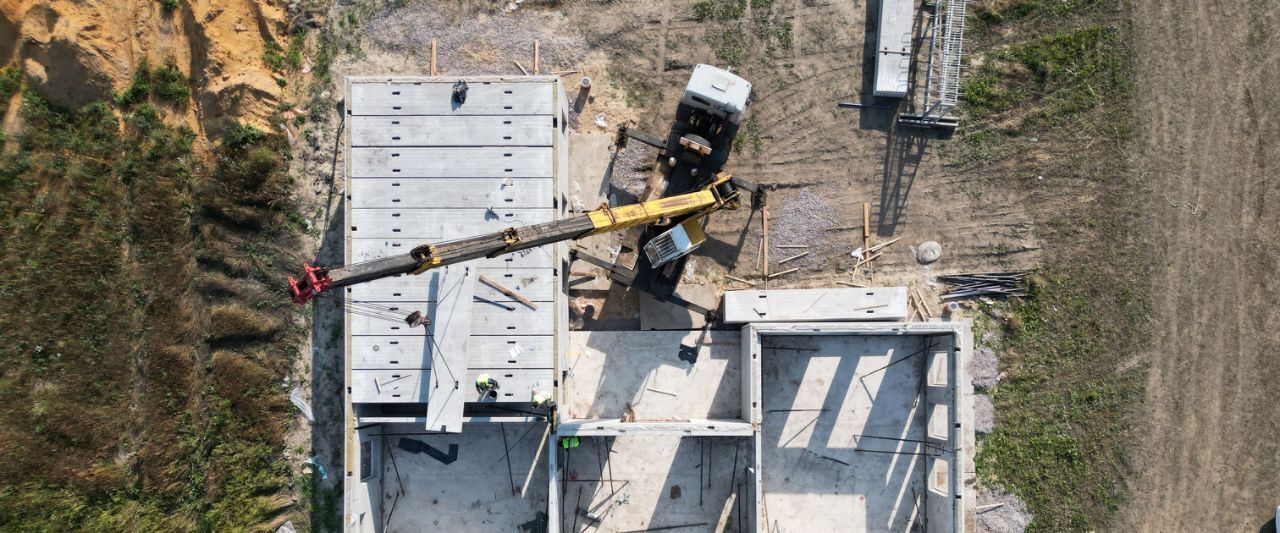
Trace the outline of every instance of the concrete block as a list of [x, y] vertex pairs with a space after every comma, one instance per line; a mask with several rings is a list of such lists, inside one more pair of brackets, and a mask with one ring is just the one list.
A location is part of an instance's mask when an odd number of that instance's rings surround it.
[[[427, 81], [416, 83], [373, 83], [366, 79], [352, 79], [350, 87], [350, 111], [353, 116], [372, 115], [508, 115], [516, 114], [551, 115], [554, 110], [554, 86], [549, 83], [494, 83], [470, 82], [466, 101], [459, 105], [453, 102], [452, 93], [453, 81]], [[551, 117], [546, 117], [548, 128], [552, 122]]]
[[409, 180], [394, 178], [353, 178], [348, 185], [348, 192], [354, 209], [375, 208], [407, 209], [412, 208], [538, 208], [550, 205], [554, 199], [552, 178], [513, 178], [487, 177], [483, 178], [421, 178]]
[[349, 122], [351, 130], [351, 144], [356, 147], [453, 146], [551, 146], [554, 130], [548, 117], [532, 115], [492, 115], [488, 116], [353, 116]]
[[854, 288], [756, 290], [726, 291], [724, 297], [724, 321], [729, 324], [740, 323], [824, 321], [879, 321], [904, 320], [907, 315], [907, 289], [902, 287], [864, 289]]
[[408, 148], [351, 148], [353, 178], [480, 178], [484, 177], [549, 178], [553, 176], [552, 151], [542, 147], [466, 147]]

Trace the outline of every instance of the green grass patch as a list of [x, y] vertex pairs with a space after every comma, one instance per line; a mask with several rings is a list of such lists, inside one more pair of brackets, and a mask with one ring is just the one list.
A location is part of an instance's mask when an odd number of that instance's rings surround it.
[[740, 19], [745, 13], [747, 5], [747, 0], [700, 0], [693, 7], [693, 18], [699, 22], [725, 22]]
[[[1006, 4], [998, 16], [987, 13], [973, 35], [974, 42], [1007, 42], [975, 56], [978, 66], [966, 74], [961, 111], [973, 125], [941, 150], [949, 161], [1002, 186], [1036, 188], [1027, 197], [1053, 198], [1029, 205], [1046, 252], [1043, 265], [1027, 285], [1029, 297], [998, 306], [1003, 336], [1000, 347], [1002, 380], [989, 391], [997, 412], [994, 432], [980, 439], [976, 463], [981, 486], [1000, 486], [1022, 497], [1035, 517], [1029, 531], [1107, 531], [1113, 514], [1126, 499], [1134, 411], [1143, 399], [1144, 367], [1124, 364], [1145, 349], [1151, 325], [1145, 258], [1137, 245], [1143, 215], [1132, 205], [1122, 146], [1131, 132], [1133, 99], [1127, 28], [1093, 0], [1033, 1]], [[1073, 29], [1046, 29], [1041, 13], [1070, 15]], [[1028, 180], [1028, 175], [1053, 177], [1055, 181]], [[1078, 148], [1085, 143], [1095, 146], [1086, 154]]]
[[190, 91], [187, 77], [180, 71], [173, 58], [167, 58], [161, 66], [152, 69], [145, 57], [134, 74], [130, 87], [116, 97], [116, 105], [127, 106], [153, 100], [157, 102], [185, 109], [190, 99]]
[[1035, 99], [1035, 108], [1028, 111], [1023, 121], [1030, 125], [1059, 121], [1089, 110], [1116, 96], [1126, 94], [1129, 74], [1124, 45], [1116, 28], [1095, 24], [1078, 30], [1063, 32], [1008, 46], [983, 56], [981, 65], [969, 73], [963, 88], [964, 107], [972, 118], [981, 118], [1017, 110], [1023, 104]]
[[[282, 294], [287, 251], [297, 245], [288, 227], [290, 202], [284, 140], [243, 127], [229, 128], [206, 161], [192, 151], [196, 135], [189, 127], [166, 124], [154, 105], [175, 100], [172, 88], [181, 80], [172, 64], [157, 69], [143, 68], [117, 107], [100, 101], [73, 112], [53, 108], [33, 94], [24, 94], [16, 152], [0, 161], [0, 304], [24, 312], [0, 314], [0, 441], [6, 443], [0, 469], [0, 531], [228, 531], [256, 529], [296, 507], [284, 493], [289, 478], [281, 441], [292, 410], [279, 384], [296, 354], [299, 332], [285, 326], [298, 312]], [[244, 266], [216, 294], [199, 291], [196, 282], [207, 269], [200, 256]], [[252, 222], [247, 229], [214, 214], [230, 206]], [[235, 339], [225, 350], [210, 354], [209, 338]]]
[[[1146, 327], [1147, 308], [1140, 275], [1115, 272], [1090, 261], [1071, 265], [1051, 265], [1030, 286], [1030, 298], [1012, 304], [1012, 317], [1005, 325], [1005, 343], [1001, 368], [1007, 375], [991, 392], [1000, 423], [995, 431], [982, 440], [976, 463], [983, 483], [1000, 485], [1022, 497], [1035, 516], [1031, 531], [1077, 531], [1100, 530], [1125, 497], [1123, 479], [1128, 458], [1126, 450], [1133, 437], [1129, 417], [1132, 407], [1142, 400], [1142, 368], [1117, 370], [1117, 359], [1141, 349], [1135, 344]], [[1119, 261], [1133, 262], [1118, 249]]]
[[997, 1], [971, 4], [969, 8], [976, 19], [983, 24], [995, 25], [1003, 23], [1034, 21], [1059, 18], [1071, 14], [1085, 11], [1099, 3], [1099, 0], [1015, 0], [1006, 2]]
[[0, 101], [7, 106], [9, 99], [21, 89], [22, 83], [22, 71], [16, 66], [9, 66], [0, 71]]

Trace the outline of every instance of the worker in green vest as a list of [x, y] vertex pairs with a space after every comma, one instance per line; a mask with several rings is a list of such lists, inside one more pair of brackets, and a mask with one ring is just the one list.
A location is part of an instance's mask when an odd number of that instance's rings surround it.
[[550, 394], [538, 389], [532, 389], [532, 398], [531, 403], [534, 408], [541, 408], [553, 405]]
[[493, 398], [497, 398], [498, 382], [485, 372], [476, 377], [475, 385], [478, 393], [483, 397]]

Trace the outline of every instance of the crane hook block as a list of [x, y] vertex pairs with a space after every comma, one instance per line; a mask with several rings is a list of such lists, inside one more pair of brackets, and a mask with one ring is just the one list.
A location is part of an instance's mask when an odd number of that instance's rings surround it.
[[328, 270], [323, 267], [314, 267], [304, 263], [304, 273], [300, 279], [288, 277], [289, 288], [293, 301], [298, 304], [306, 304], [316, 295], [328, 289], [332, 281], [328, 276]]

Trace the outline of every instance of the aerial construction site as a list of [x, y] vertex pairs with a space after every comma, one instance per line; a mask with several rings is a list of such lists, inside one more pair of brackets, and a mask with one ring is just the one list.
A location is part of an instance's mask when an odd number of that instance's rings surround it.
[[1280, 209], [1275, 208], [1280, 111], [1267, 98], [1280, 92], [1280, 13], [1269, 2], [1166, 0], [445, 0], [157, 0], [153, 2], [0, 0], [0, 436], [0, 531], [125, 531], [641, 533], [1231, 531], [1274, 533], [1280, 505], [1280, 366], [1270, 354], [1280, 338]]
[[[799, 270], [786, 265], [811, 254], [807, 239], [775, 245], [791, 257], [769, 257], [770, 186], [730, 174], [732, 144], [750, 111], [752, 84], [732, 72], [701, 63], [693, 68], [666, 135], [650, 135], [622, 125], [608, 144], [574, 150], [567, 113], [590, 99], [591, 77], [581, 77], [570, 94], [558, 76], [541, 75], [540, 42], [526, 76], [363, 76], [346, 78], [344, 103], [345, 217], [342, 264], [309, 266], [289, 285], [294, 302], [341, 297], [344, 363], [343, 520], [348, 531], [658, 531], [675, 529], [760, 532], [799, 529], [879, 531], [964, 531], [974, 524], [972, 388], [966, 370], [972, 351], [972, 324], [903, 287], [854, 283], [896, 239], [873, 237], [867, 208], [848, 281], [801, 289], [778, 287], [777, 278]], [[685, 281], [685, 270], [713, 247], [705, 227], [721, 210], [749, 211], [748, 223], [760, 222], [760, 271], [720, 284]], [[624, 151], [643, 151], [653, 168], [644, 190], [627, 203], [613, 190], [612, 173]], [[618, 307], [639, 311], [638, 328], [587, 327], [587, 320]], [[922, 244], [920, 262], [936, 261]], [[977, 293], [998, 293], [992, 283]]]

